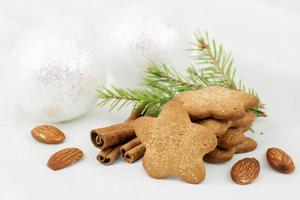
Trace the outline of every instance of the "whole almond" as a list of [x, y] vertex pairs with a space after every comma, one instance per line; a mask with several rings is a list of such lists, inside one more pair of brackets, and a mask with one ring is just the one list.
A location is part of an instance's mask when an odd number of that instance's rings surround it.
[[260, 170], [260, 165], [258, 160], [254, 158], [245, 158], [241, 160], [234, 164], [231, 170], [231, 176], [234, 182], [235, 182], [242, 185], [248, 184], [253, 182], [259, 174]]
[[33, 137], [34, 138], [39, 141], [44, 143], [51, 144], [58, 144], [63, 142], [65, 138], [65, 136], [63, 132], [57, 128], [53, 126], [49, 125], [42, 125], [38, 126], [33, 129], [32, 129], [31, 133]]
[[76, 148], [65, 148], [55, 153], [50, 157], [48, 161], [47, 166], [53, 170], [58, 170], [64, 168], [73, 164], [78, 161], [83, 157], [83, 153], [80, 149]]
[[280, 172], [285, 173], [291, 173], [295, 171], [295, 165], [292, 159], [287, 153], [280, 149], [276, 148], [269, 148], [266, 153], [266, 155], [268, 162], [272, 168]]

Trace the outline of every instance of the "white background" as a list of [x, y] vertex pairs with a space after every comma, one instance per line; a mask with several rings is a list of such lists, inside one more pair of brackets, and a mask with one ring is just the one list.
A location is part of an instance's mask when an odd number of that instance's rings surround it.
[[[192, 33], [196, 28], [207, 30], [216, 38], [222, 41], [226, 49], [232, 50], [239, 75], [249, 86], [254, 87], [267, 105], [268, 118], [257, 120], [254, 127], [255, 133], [248, 133], [258, 141], [258, 148], [252, 153], [236, 155], [231, 161], [220, 165], [206, 164], [207, 176], [204, 182], [198, 185], [187, 184], [177, 179], [156, 180], [149, 177], [145, 172], [140, 162], [133, 164], [128, 164], [120, 160], [108, 167], [100, 165], [94, 158], [99, 151], [91, 145], [89, 134], [90, 129], [122, 121], [127, 115], [126, 111], [109, 113], [105, 110], [96, 108], [82, 118], [66, 123], [56, 125], [66, 133], [66, 141], [59, 145], [47, 145], [36, 142], [30, 135], [31, 128], [42, 122], [33, 119], [18, 109], [15, 103], [19, 90], [12, 87], [14, 68], [9, 54], [17, 40], [27, 31], [43, 23], [46, 18], [60, 16], [75, 16], [88, 23], [101, 33], [101, 24], [127, 6], [141, 1], [62, 0], [51, 1], [31, 0], [0, 0], [0, 190], [0, 200], [23, 199], [27, 200], [56, 199], [165, 199], [203, 199], [207, 198], [236, 199], [272, 198], [277, 199], [290, 197], [297, 198], [299, 191], [300, 177], [299, 173], [300, 159], [299, 142], [300, 138], [299, 107], [300, 89], [300, 58], [299, 54], [300, 40], [300, 3], [296, 0], [281, 1], [277, 0], [252, 1], [220, 0], [166, 1], [162, 2], [154, 1], [144, 2], [156, 12], [174, 22], [174, 26], [184, 34], [186, 42], [193, 40]], [[235, 185], [229, 175], [230, 168], [236, 161], [247, 156], [257, 157], [261, 164], [261, 172], [255, 183], [245, 186]], [[46, 167], [48, 157], [54, 152], [62, 148], [73, 146], [81, 148], [85, 154], [84, 159], [69, 168], [55, 172]], [[291, 154], [296, 164], [296, 171], [291, 175], [280, 174], [272, 170], [266, 162], [265, 155], [266, 149], [273, 146], [280, 147]], [[182, 62], [189, 64], [183, 57]]]

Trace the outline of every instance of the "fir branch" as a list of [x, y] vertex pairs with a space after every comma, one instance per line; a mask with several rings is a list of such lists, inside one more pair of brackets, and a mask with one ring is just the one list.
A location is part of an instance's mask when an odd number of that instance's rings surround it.
[[191, 79], [183, 74], [179, 72], [174, 68], [167, 65], [163, 63], [161, 63], [161, 65], [154, 64], [156, 63], [151, 63], [147, 68], [145, 74], [144, 81], [144, 85], [149, 86], [147, 87], [159, 88], [160, 86], [164, 86], [165, 88], [169, 88], [169, 90], [172, 90], [174, 94], [178, 93], [179, 92], [198, 89], [202, 87], [203, 85], [199, 79]]
[[113, 87], [109, 89], [104, 87], [103, 89], [98, 91], [98, 98], [101, 100], [98, 104], [99, 108], [109, 104], [110, 108], [110, 111], [118, 107], [118, 111], [119, 110], [133, 103], [133, 109], [143, 109], [142, 114], [145, 115], [157, 116], [161, 109], [163, 104], [170, 100], [173, 95], [169, 91], [152, 88], [153, 89], [139, 89], [129, 90], [131, 89], [126, 90], [119, 88]]
[[197, 62], [197, 64], [201, 66], [200, 71], [202, 76], [206, 77], [209, 81], [209, 85], [220, 85], [232, 89], [237, 89], [235, 82], [235, 77], [236, 71], [233, 65], [233, 59], [230, 53], [226, 53], [223, 48], [222, 44], [217, 44], [215, 40], [210, 38], [207, 32], [204, 37], [199, 33], [195, 33], [196, 40], [196, 44], [194, 44], [195, 48], [189, 49], [197, 54], [193, 56]]
[[264, 112], [262, 107], [253, 107], [255, 108], [251, 108], [250, 111], [254, 113], [257, 117], [267, 117], [267, 114]]

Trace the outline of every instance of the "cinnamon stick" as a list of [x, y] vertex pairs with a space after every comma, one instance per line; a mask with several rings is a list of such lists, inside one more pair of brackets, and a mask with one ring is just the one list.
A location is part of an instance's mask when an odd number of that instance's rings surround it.
[[121, 145], [116, 145], [118, 146], [115, 146], [101, 150], [97, 156], [96, 159], [101, 163], [105, 165], [109, 165], [113, 163], [118, 158], [120, 154], [120, 149]]
[[140, 145], [141, 143], [141, 141], [137, 138], [135, 138], [130, 141], [121, 146], [120, 150], [123, 157], [125, 158], [124, 155], [126, 152], [130, 150], [136, 146]]
[[130, 151], [125, 152], [124, 157], [125, 161], [129, 162], [127, 163], [132, 163], [139, 159], [143, 157], [146, 150], [145, 146], [143, 145], [145, 144], [140, 144], [136, 146], [129, 150]]
[[97, 147], [101, 149], [103, 149], [111, 147], [115, 145], [122, 144], [135, 137], [136, 137], [133, 126], [134, 122], [134, 120], [126, 122], [119, 124], [110, 126], [102, 128], [94, 129], [91, 132], [91, 139], [93, 144]]

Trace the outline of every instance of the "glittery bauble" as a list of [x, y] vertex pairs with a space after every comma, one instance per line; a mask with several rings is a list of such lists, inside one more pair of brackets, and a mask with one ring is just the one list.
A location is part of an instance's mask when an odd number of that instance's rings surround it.
[[104, 45], [106, 48], [107, 58], [106, 62], [110, 83], [119, 86], [132, 88], [138, 85], [147, 66], [151, 61], [155, 62], [166, 61], [174, 47], [178, 36], [178, 32], [172, 26], [161, 19], [150, 15], [133, 14], [125, 13], [126, 14], [116, 16], [110, 23], [109, 30], [106, 36], [104, 36], [106, 45]]
[[94, 50], [89, 39], [90, 35], [84, 31], [84, 27], [78, 24], [71, 24], [51, 25], [43, 26], [33, 31], [21, 40], [17, 48], [16, 56], [18, 73], [16, 75], [18, 99], [19, 105], [26, 111], [33, 116], [47, 122], [58, 122], [67, 121], [78, 117], [87, 112], [94, 104], [96, 95], [95, 93], [100, 84], [104, 84], [104, 77], [105, 73], [102, 68], [100, 72], [96, 67], [97, 65], [95, 58]]

